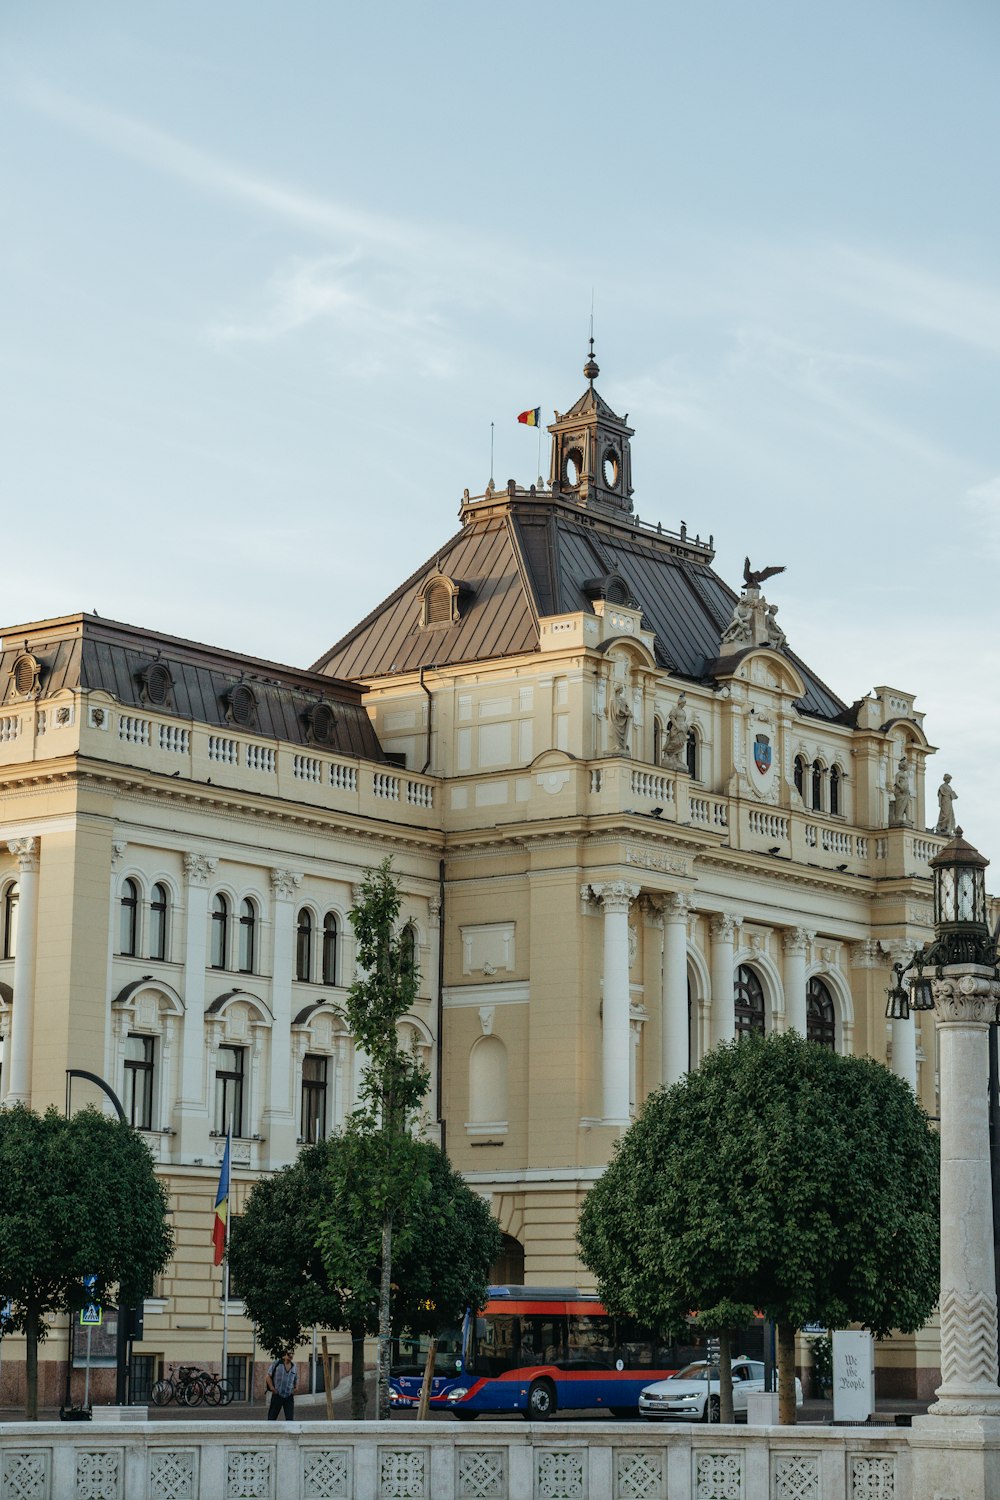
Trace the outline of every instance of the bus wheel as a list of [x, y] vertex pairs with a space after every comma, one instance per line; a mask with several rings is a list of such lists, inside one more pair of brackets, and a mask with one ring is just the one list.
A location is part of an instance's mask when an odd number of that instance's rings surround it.
[[527, 1407], [525, 1415], [528, 1420], [544, 1421], [550, 1418], [555, 1414], [557, 1405], [555, 1390], [548, 1380], [538, 1380], [532, 1384], [529, 1390]]
[[471, 1421], [476, 1419], [479, 1413], [475, 1411], [453, 1409], [452, 1413], [456, 1419], [464, 1421]]

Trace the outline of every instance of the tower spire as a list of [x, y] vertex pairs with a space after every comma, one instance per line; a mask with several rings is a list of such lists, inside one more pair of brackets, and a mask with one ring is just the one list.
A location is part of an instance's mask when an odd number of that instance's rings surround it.
[[594, 342], [592, 330], [589, 342], [589, 356], [583, 368], [584, 377], [588, 379], [591, 388], [593, 388], [594, 381], [600, 373], [599, 367], [594, 356]]

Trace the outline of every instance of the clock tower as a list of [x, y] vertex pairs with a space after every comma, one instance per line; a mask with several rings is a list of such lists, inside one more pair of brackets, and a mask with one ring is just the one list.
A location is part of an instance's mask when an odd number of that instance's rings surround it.
[[547, 428], [553, 439], [550, 478], [552, 492], [590, 508], [602, 508], [629, 515], [632, 511], [631, 461], [629, 441], [634, 432], [623, 419], [616, 415], [595, 389], [594, 382], [599, 373], [591, 336], [589, 356], [583, 370], [589, 387], [568, 412], [555, 415], [555, 421]]

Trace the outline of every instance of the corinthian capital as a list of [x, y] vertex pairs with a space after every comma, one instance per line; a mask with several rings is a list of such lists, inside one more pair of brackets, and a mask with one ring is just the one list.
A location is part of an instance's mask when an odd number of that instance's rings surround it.
[[945, 1024], [953, 1022], [979, 1024], [985, 1026], [997, 1019], [997, 1006], [1000, 1001], [1000, 984], [988, 974], [969, 974], [932, 980], [935, 1014], [938, 1022]]
[[853, 967], [864, 969], [873, 969], [882, 965], [884, 960], [878, 941], [873, 939], [866, 939], [852, 946], [850, 953], [850, 962]]
[[710, 922], [710, 931], [713, 942], [732, 942], [738, 929], [742, 924], [741, 919], [731, 914], [720, 913], [713, 916]]
[[190, 852], [183, 855], [183, 862], [184, 870], [189, 883], [193, 886], [206, 886], [211, 875], [216, 870], [218, 859]]
[[782, 937], [782, 941], [784, 952], [789, 955], [804, 954], [815, 935], [814, 933], [802, 928], [786, 929]]
[[275, 868], [270, 870], [270, 883], [277, 898], [291, 899], [301, 883], [302, 875], [288, 870]]
[[39, 860], [39, 840], [31, 836], [10, 840], [7, 845], [9, 852], [17, 859], [19, 869], [22, 874], [38, 870]]
[[606, 913], [627, 913], [633, 900], [640, 894], [641, 886], [619, 880], [596, 884], [592, 884], [590, 888], [594, 898], [602, 903]]

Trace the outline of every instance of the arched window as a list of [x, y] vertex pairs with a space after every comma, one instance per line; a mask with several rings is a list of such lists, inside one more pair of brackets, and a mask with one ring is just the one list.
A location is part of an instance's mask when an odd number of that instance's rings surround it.
[[168, 893], [166, 886], [160, 882], [152, 887], [150, 904], [149, 957], [155, 960], [165, 960], [167, 956], [167, 927]]
[[469, 1122], [496, 1125], [505, 1124], [507, 1120], [508, 1098], [507, 1069], [507, 1052], [504, 1044], [497, 1036], [483, 1036], [474, 1045], [470, 1053], [469, 1074]]
[[128, 877], [123, 883], [120, 905], [120, 935], [119, 950], [122, 955], [135, 957], [137, 950], [139, 892], [137, 882]]
[[688, 772], [692, 780], [699, 780], [698, 772], [699, 748], [697, 733], [694, 729], [690, 729], [688, 734], [685, 751]]
[[400, 943], [401, 957], [404, 965], [411, 971], [416, 970], [417, 958], [417, 937], [416, 930], [412, 923], [407, 923], [401, 934]]
[[256, 908], [252, 899], [244, 897], [240, 907], [239, 948], [239, 971], [245, 973], [253, 973], [255, 968], [256, 948]]
[[448, 581], [440, 578], [430, 583], [424, 591], [423, 600], [423, 624], [427, 626], [437, 624], [451, 623], [454, 617], [453, 608], [453, 591]]
[[734, 988], [735, 1028], [737, 1037], [748, 1034], [765, 1034], [765, 1005], [763, 991], [760, 980], [755, 971], [746, 965], [740, 965], [737, 970]]
[[525, 1262], [524, 1246], [515, 1238], [505, 1233], [501, 1237], [502, 1242], [500, 1255], [491, 1268], [489, 1274], [489, 1284], [494, 1286], [507, 1285], [524, 1286]]
[[213, 900], [211, 950], [211, 967], [218, 969], [225, 969], [227, 965], [228, 941], [229, 907], [228, 899], [223, 893], [217, 893]]
[[324, 985], [333, 986], [337, 985], [339, 924], [336, 914], [331, 912], [324, 917], [323, 934], [322, 969], [323, 975], [322, 981]]
[[8, 884], [4, 893], [3, 912], [3, 946], [2, 951], [4, 959], [13, 959], [16, 955], [17, 927], [19, 896], [19, 886], [16, 881]]
[[296, 961], [295, 976], [297, 980], [307, 982], [311, 979], [312, 965], [312, 948], [313, 926], [311, 913], [303, 907], [298, 914], [296, 936]]
[[804, 758], [800, 755], [796, 755], [794, 759], [793, 778], [795, 788], [800, 795], [804, 798], [805, 771], [805, 763]]
[[823, 787], [823, 767], [818, 759], [813, 762], [811, 770], [811, 807], [816, 810], [821, 810], [823, 803], [822, 791]]
[[834, 1050], [836, 1046], [836, 1024], [834, 1003], [830, 991], [821, 979], [813, 977], [807, 983], [807, 1039]]
[[653, 764], [659, 766], [661, 761], [662, 747], [662, 727], [661, 722], [658, 716], [654, 716], [653, 727]]
[[842, 773], [839, 767], [835, 764], [830, 768], [829, 779], [829, 812], [836, 815], [841, 812], [840, 801], [840, 790]]

